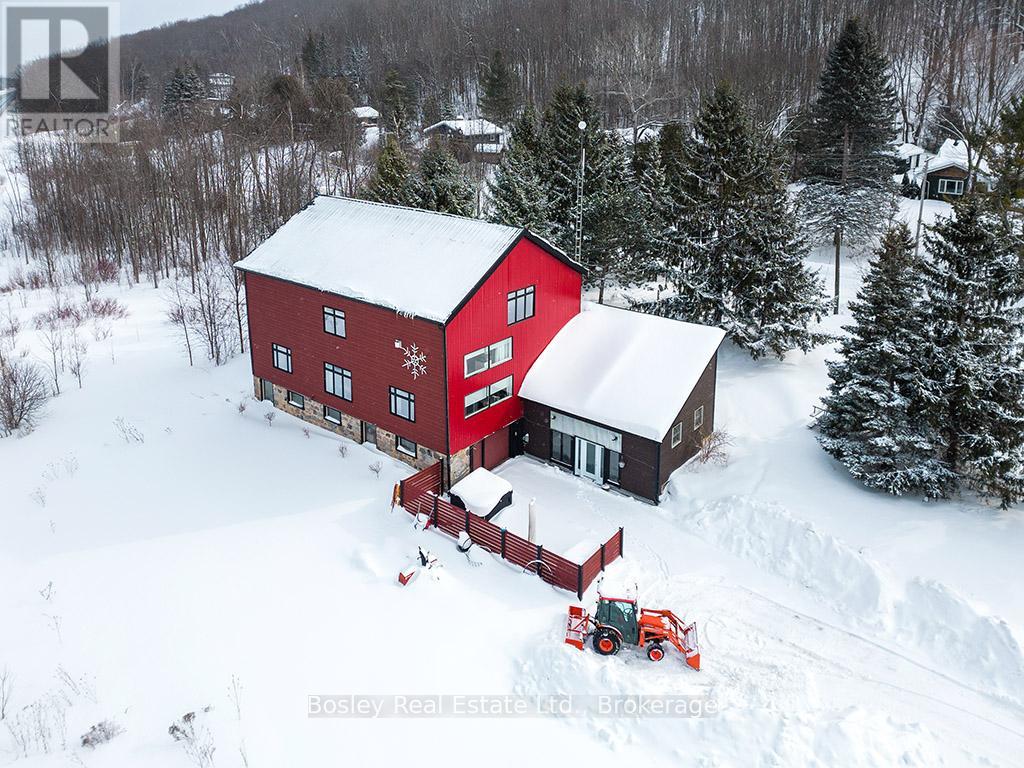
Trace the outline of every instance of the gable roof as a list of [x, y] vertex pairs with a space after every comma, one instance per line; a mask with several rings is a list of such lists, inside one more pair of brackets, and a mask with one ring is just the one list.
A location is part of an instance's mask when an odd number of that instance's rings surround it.
[[581, 268], [552, 246], [529, 234], [526, 230], [470, 218], [348, 198], [320, 195], [236, 265], [237, 269], [288, 281], [442, 323], [446, 321], [524, 235], [576, 270]]
[[503, 129], [497, 125], [485, 119], [474, 119], [458, 118], [450, 120], [443, 120], [425, 128], [423, 133], [428, 135], [444, 127], [456, 133], [466, 136], [489, 135], [500, 135], [504, 133]]
[[563, 327], [530, 368], [519, 391], [519, 396], [572, 415], [659, 442], [663, 440], [726, 335], [723, 330], [587, 302], [584, 310]]

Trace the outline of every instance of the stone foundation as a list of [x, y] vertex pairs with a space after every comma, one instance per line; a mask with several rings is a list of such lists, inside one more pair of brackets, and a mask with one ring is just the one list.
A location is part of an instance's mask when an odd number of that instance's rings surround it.
[[467, 448], [454, 454], [450, 458], [450, 484], [454, 485], [470, 473], [471, 469], [470, 448]]
[[376, 446], [383, 453], [410, 465], [417, 469], [423, 469], [445, 459], [444, 455], [420, 445], [417, 446], [417, 455], [414, 457], [397, 449], [397, 435], [377, 425], [376, 432]]

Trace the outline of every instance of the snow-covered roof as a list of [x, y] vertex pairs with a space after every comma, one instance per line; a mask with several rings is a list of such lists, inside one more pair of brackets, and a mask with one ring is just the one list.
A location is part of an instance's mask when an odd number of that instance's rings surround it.
[[485, 222], [481, 220], [354, 199], [320, 195], [236, 265], [241, 270], [274, 277], [444, 323], [463, 300], [523, 233], [524, 229]]
[[424, 129], [424, 134], [430, 134], [444, 127], [454, 132], [467, 136], [502, 134], [503, 130], [497, 125], [485, 119], [471, 119], [459, 118], [451, 120], [443, 120]]
[[466, 505], [470, 512], [483, 516], [488, 516], [505, 495], [513, 490], [512, 485], [505, 479], [496, 475], [485, 468], [479, 467], [450, 488], [450, 494], [458, 496]]
[[892, 152], [894, 156], [905, 160], [918, 155], [928, 154], [926, 150], [918, 145], [909, 142], [899, 143], [894, 142]]
[[[970, 170], [968, 160], [968, 151], [966, 141], [948, 138], [943, 143], [935, 155], [928, 157], [928, 163], [927, 172], [930, 174], [949, 167], [956, 167], [966, 172]], [[984, 158], [975, 157], [971, 158], [976, 165], [976, 170], [979, 176], [986, 177], [990, 176], [990, 168]], [[924, 173], [924, 167], [923, 163], [911, 172], [911, 176], [919, 183]]]
[[712, 327], [692, 324], [631, 311], [587, 303], [583, 311], [562, 328], [530, 369], [520, 389], [520, 396], [571, 415], [660, 442], [671, 428], [680, 410], [724, 338], [724, 330]]
[[358, 106], [353, 108], [353, 113], [357, 118], [364, 119], [375, 119], [379, 118], [379, 112], [371, 106]]

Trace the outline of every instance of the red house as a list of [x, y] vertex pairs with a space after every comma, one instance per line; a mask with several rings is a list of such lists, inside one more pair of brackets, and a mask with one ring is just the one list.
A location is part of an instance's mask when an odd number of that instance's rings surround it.
[[[556, 337], [581, 311], [582, 268], [554, 246], [522, 229], [466, 218], [339, 197], [319, 196], [237, 265], [245, 277], [252, 365], [256, 395], [288, 412], [357, 441], [374, 443], [381, 451], [421, 468], [441, 460], [449, 485], [479, 466], [492, 468], [511, 456], [551, 443], [550, 435], [530, 435], [520, 391], [527, 374]], [[654, 500], [660, 477], [628, 490]], [[709, 427], [713, 416], [713, 369], [711, 365], [711, 402], [703, 402]], [[602, 483], [620, 472], [584, 473]], [[702, 370], [713, 360], [703, 359]]]

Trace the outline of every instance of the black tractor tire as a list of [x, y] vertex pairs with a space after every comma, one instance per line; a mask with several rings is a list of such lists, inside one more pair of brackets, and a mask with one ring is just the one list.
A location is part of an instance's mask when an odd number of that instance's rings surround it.
[[664, 658], [665, 652], [661, 642], [656, 641], [649, 644], [646, 652], [649, 659], [653, 662], [659, 662]]
[[600, 655], [609, 656], [617, 654], [621, 647], [621, 641], [617, 633], [612, 630], [605, 628], [599, 628], [594, 634], [592, 642], [594, 650]]

